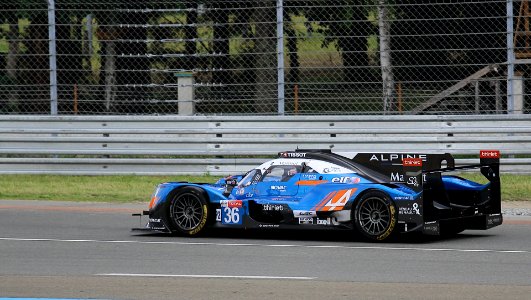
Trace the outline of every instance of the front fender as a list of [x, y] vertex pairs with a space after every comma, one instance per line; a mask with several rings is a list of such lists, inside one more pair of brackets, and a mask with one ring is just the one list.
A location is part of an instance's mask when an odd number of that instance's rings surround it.
[[208, 201], [211, 203], [219, 203], [220, 200], [227, 200], [228, 198], [222, 194], [224, 189], [222, 187], [206, 184], [197, 184], [185, 182], [166, 182], [158, 185], [153, 194], [150, 204], [150, 210], [159, 210], [164, 207], [171, 197], [172, 193], [184, 187], [190, 186], [199, 188], [203, 190], [207, 193], [208, 197]]

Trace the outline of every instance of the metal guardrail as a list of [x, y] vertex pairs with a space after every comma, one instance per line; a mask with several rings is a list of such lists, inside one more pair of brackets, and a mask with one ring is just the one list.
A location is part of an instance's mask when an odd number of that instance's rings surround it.
[[[531, 115], [484, 115], [480, 116], [283, 116], [197, 116], [193, 117], [171, 116], [158, 117], [94, 116], [0, 116], [0, 173], [99, 174], [229, 174], [243, 172], [262, 162], [265, 157], [274, 156], [277, 152], [299, 148], [330, 149], [335, 152], [384, 152], [451, 153], [455, 155], [476, 155], [480, 149], [499, 149], [505, 156], [502, 160], [502, 170], [506, 172], [531, 173]], [[458, 164], [474, 163], [469, 159], [457, 159]]]

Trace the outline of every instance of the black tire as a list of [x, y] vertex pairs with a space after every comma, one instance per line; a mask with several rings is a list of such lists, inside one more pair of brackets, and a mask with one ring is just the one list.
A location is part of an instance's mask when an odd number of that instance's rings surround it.
[[362, 195], [362, 196], [357, 202], [353, 217], [355, 228], [366, 238], [372, 241], [381, 241], [388, 240], [395, 235], [398, 215], [396, 207], [388, 195], [380, 191], [370, 191]]
[[172, 197], [168, 211], [170, 223], [172, 227], [172, 231], [183, 234], [187, 236], [196, 236], [204, 233], [208, 223], [210, 213], [206, 197], [207, 197], [202, 189], [194, 187], [185, 187], [178, 190]]

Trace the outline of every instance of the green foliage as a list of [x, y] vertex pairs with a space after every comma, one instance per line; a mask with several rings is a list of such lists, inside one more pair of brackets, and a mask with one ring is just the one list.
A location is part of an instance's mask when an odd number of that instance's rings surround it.
[[8, 44], [5, 38], [1, 38], [3, 39], [0, 39], [0, 53], [7, 53], [8, 51]]

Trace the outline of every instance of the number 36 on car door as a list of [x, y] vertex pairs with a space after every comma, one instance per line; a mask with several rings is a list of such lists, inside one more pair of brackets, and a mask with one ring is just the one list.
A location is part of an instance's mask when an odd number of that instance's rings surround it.
[[242, 224], [243, 204], [241, 200], [221, 200], [220, 203], [221, 209], [217, 212], [216, 219], [224, 224]]

